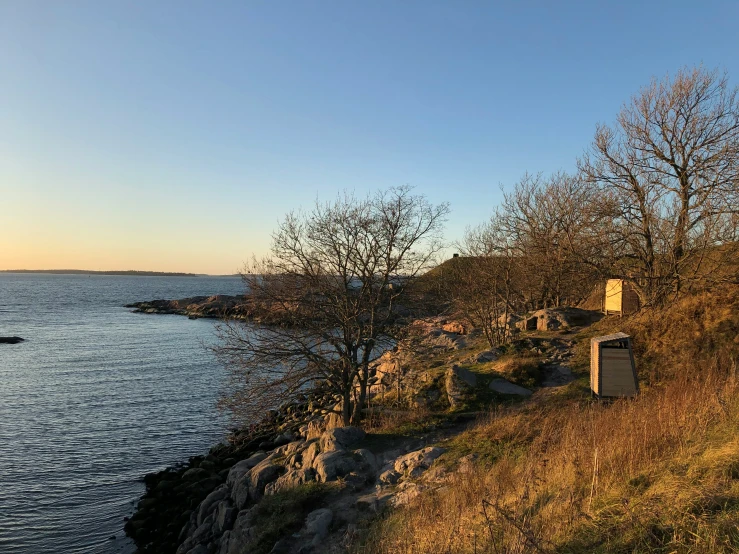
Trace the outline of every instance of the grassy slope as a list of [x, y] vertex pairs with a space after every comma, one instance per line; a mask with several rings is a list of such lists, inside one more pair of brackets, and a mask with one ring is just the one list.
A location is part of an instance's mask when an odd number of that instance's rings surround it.
[[[449, 441], [448, 459], [470, 453], [479, 455], [473, 471], [454, 475], [451, 485], [422, 495], [417, 502], [378, 521], [357, 551], [390, 553], [453, 552], [523, 553], [528, 552], [739, 552], [739, 382], [735, 371], [739, 350], [739, 291], [732, 286], [699, 296], [687, 298], [661, 312], [644, 314], [628, 320], [608, 319], [580, 334], [573, 368], [579, 380], [556, 393], [538, 394], [523, 404], [500, 408], [479, 424]], [[589, 336], [612, 332], [617, 327], [634, 335], [642, 385], [640, 398], [607, 403], [592, 401], [586, 393]]]

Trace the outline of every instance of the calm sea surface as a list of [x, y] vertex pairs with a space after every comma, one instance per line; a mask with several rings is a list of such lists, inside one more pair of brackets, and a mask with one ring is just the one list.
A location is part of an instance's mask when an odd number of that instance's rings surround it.
[[134, 549], [123, 533], [124, 517], [132, 514], [133, 504], [144, 492], [143, 475], [202, 453], [223, 438], [228, 422], [214, 407], [225, 374], [202, 343], [214, 343], [213, 321], [171, 316], [133, 314], [121, 306], [134, 301], [242, 292], [239, 278], [80, 276], [0, 273], [0, 336], [17, 335], [28, 341], [17, 345], [0, 344], [0, 553], [128, 553]]

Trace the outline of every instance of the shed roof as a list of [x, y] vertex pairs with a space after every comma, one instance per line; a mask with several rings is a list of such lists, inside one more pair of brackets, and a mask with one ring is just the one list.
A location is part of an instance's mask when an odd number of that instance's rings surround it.
[[621, 340], [625, 338], [630, 338], [630, 336], [622, 332], [612, 334], [598, 337], [591, 338], [593, 343], [600, 343], [614, 341]]

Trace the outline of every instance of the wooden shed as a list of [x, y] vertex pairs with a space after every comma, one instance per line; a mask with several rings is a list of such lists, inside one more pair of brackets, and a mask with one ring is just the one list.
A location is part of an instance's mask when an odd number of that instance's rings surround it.
[[620, 332], [615, 334], [591, 338], [591, 390], [600, 397], [634, 396], [638, 391], [638, 384], [630, 336]]
[[605, 315], [613, 314], [626, 315], [637, 312], [639, 308], [639, 298], [633, 287], [627, 280], [621, 279], [609, 279], [606, 283], [605, 289], [604, 308]]

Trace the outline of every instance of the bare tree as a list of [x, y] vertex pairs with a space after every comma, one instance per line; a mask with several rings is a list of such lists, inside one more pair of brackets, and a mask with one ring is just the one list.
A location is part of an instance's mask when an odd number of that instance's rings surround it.
[[510, 339], [509, 317], [518, 311], [521, 303], [521, 297], [514, 282], [518, 281], [516, 273], [520, 266], [515, 259], [507, 237], [500, 232], [499, 221], [494, 215], [489, 222], [467, 230], [463, 240], [458, 246], [463, 257], [452, 259], [445, 275], [445, 284], [446, 292], [454, 310], [472, 326], [481, 329], [491, 347], [495, 347], [505, 343]]
[[613, 231], [621, 262], [620, 275], [633, 279], [644, 302], [662, 301], [668, 292], [679, 292], [682, 287], [696, 281], [704, 282], [717, 274], [716, 269], [737, 254], [732, 245], [737, 239], [737, 218], [739, 198], [739, 110], [738, 89], [729, 87], [727, 75], [699, 68], [683, 69], [672, 79], [655, 80], [636, 95], [621, 111], [613, 128], [601, 124], [597, 129], [593, 145], [578, 164], [584, 179], [597, 186], [616, 203]]
[[243, 275], [254, 313], [263, 315], [271, 325], [230, 321], [221, 326], [221, 345], [215, 350], [231, 373], [231, 386], [222, 403], [235, 414], [248, 420], [316, 385], [327, 387], [340, 400], [337, 410], [346, 425], [361, 419], [366, 400], [370, 364], [394, 342], [399, 305], [409, 284], [432, 260], [441, 247], [441, 231], [449, 209], [447, 204], [433, 206], [423, 196], [413, 195], [409, 187], [400, 187], [360, 199], [346, 193], [331, 203], [318, 203], [310, 213], [294, 212], [287, 215], [272, 237], [271, 255], [246, 267]]
[[503, 201], [494, 218], [501, 234], [508, 237], [509, 248], [520, 263], [518, 286], [530, 309], [555, 306], [579, 301], [587, 292], [593, 276], [601, 272], [605, 261], [602, 255], [604, 235], [602, 225], [603, 211], [589, 189], [579, 178], [563, 173], [557, 173], [547, 178], [526, 174], [510, 192], [504, 193]]

